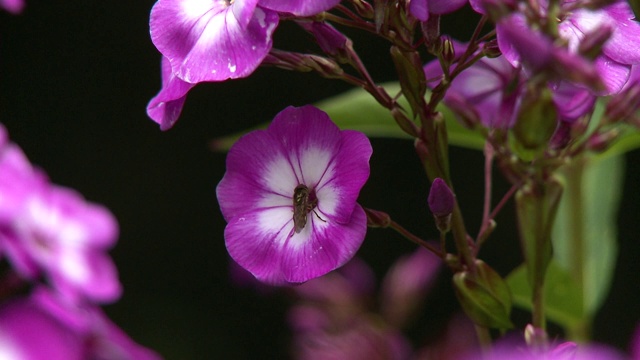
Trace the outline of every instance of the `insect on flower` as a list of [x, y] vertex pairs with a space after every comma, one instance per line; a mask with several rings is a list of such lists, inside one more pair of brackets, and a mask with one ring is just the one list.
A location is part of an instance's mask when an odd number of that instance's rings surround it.
[[[315, 211], [314, 209], [317, 205], [318, 201], [316, 197], [312, 195], [307, 186], [303, 184], [299, 184], [294, 190], [293, 201], [293, 207], [294, 215], [293, 213], [294, 229], [295, 233], [300, 233], [306, 225], [307, 219], [307, 214], [312, 211], [321, 221], [326, 222], [326, 220], [322, 219]], [[293, 237], [293, 232], [289, 235]]]

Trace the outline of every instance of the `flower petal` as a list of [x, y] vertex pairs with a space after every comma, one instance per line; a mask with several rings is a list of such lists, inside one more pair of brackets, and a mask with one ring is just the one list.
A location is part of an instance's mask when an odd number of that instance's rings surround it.
[[186, 94], [195, 84], [188, 83], [181, 80], [173, 74], [169, 60], [164, 56], [162, 59], [162, 89], [149, 103], [147, 107], [147, 113], [150, 118], [160, 125], [161, 130], [167, 130], [173, 126], [179, 117], [186, 99]]
[[360, 190], [367, 180], [370, 173], [369, 160], [372, 153], [371, 144], [363, 133], [346, 130], [342, 132], [342, 140], [340, 149], [332, 165], [316, 187], [318, 202], [318, 211], [338, 222], [349, 222], [352, 215], [353, 207], [359, 195]]
[[[361, 206], [356, 204], [350, 222], [342, 224], [329, 221], [325, 222], [318, 219], [314, 214], [310, 213], [308, 217], [313, 229], [305, 240], [304, 238], [306, 228], [311, 228], [308, 223], [303, 232], [294, 236], [281, 253], [281, 266], [285, 281], [292, 283], [301, 283], [323, 275], [343, 265], [353, 257], [363, 242], [366, 232], [366, 216]], [[303, 235], [303, 239], [296, 239], [297, 235]]]
[[423, 22], [428, 20], [429, 16], [429, 8], [426, 0], [412, 0], [409, 4], [409, 13], [419, 20]]
[[430, 13], [439, 14], [445, 14], [453, 12], [457, 10], [466, 4], [468, 0], [429, 0], [428, 3]]
[[204, 81], [220, 81], [248, 76], [257, 68], [272, 46], [271, 36], [279, 21], [278, 15], [272, 11], [255, 7], [250, 20], [245, 25], [247, 13], [242, 7], [253, 4], [249, 2], [236, 1], [230, 6], [223, 2], [203, 2], [199, 0], [159, 0], [153, 8], [151, 13], [150, 28], [152, 40], [160, 52], [169, 59], [174, 73], [181, 79], [190, 83], [196, 83]]
[[226, 160], [227, 171], [217, 187], [216, 191], [218, 200], [223, 216], [227, 221], [239, 214], [264, 207], [285, 206], [292, 207], [292, 198], [295, 187], [299, 184], [292, 165], [282, 151], [280, 142], [271, 135], [268, 130], [259, 130], [247, 134], [238, 140], [230, 150]]
[[330, 220], [322, 221], [313, 213], [309, 214], [305, 228], [299, 233], [293, 232], [292, 210], [285, 208], [263, 209], [232, 218], [225, 229], [225, 242], [230, 256], [241, 266], [250, 272], [261, 281], [273, 284], [300, 283], [325, 274], [341, 266], [353, 257], [364, 239], [366, 231], [366, 216], [363, 209], [357, 204], [350, 222], [346, 224], [339, 224]]
[[613, 34], [609, 40], [605, 45], [603, 49], [604, 54], [617, 62], [624, 64], [636, 64], [640, 63], [640, 48], [638, 45], [638, 39], [640, 39], [640, 24], [634, 20], [634, 15], [632, 10], [626, 1], [619, 1], [603, 9], [612, 20], [615, 25]]
[[315, 0], [311, 1], [307, 0], [260, 0], [259, 3], [260, 7], [283, 13], [289, 13], [301, 17], [315, 15], [319, 13], [330, 9], [340, 3], [340, 0]]

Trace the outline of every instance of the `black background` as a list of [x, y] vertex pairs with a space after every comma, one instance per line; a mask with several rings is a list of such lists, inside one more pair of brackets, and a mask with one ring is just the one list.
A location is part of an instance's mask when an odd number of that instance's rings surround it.
[[[260, 69], [250, 78], [223, 83], [199, 85], [190, 92], [183, 114], [175, 127], [166, 133], [145, 116], [146, 103], [160, 89], [160, 56], [149, 39], [148, 18], [153, 0], [119, 1], [28, 1], [23, 15], [0, 14], [0, 120], [33, 163], [45, 169], [55, 183], [77, 189], [90, 200], [107, 205], [120, 221], [120, 243], [112, 251], [125, 291], [121, 301], [106, 307], [109, 316], [137, 341], [162, 353], [167, 359], [254, 358], [287, 358], [289, 335], [285, 322], [287, 299], [280, 295], [262, 296], [249, 289], [238, 288], [229, 281], [228, 262], [222, 234], [225, 225], [216, 202], [215, 187], [224, 174], [224, 154], [210, 152], [208, 144], [210, 140], [269, 120], [285, 106], [311, 103], [350, 88], [340, 82], [323, 79], [314, 74], [298, 74], [275, 69]], [[426, 207], [427, 183], [409, 141], [373, 139], [372, 177], [362, 192], [360, 204], [383, 210], [422, 237], [437, 236]], [[624, 348], [639, 317], [637, 271], [640, 193], [637, 188], [640, 175], [635, 169], [640, 153], [629, 154], [624, 206], [620, 214], [620, 260], [611, 295], [596, 320], [595, 339]], [[470, 229], [477, 229], [482, 197], [482, 158], [479, 152], [452, 149], [452, 170], [457, 192]], [[510, 204], [497, 220], [500, 228], [481, 255], [504, 275], [519, 263], [520, 259]], [[396, 255], [410, 251], [414, 246], [388, 230], [370, 230], [360, 254], [381, 276]], [[354, 37], [356, 48], [362, 55], [377, 81], [394, 80], [386, 45], [368, 37]], [[455, 310], [446, 271], [428, 303], [430, 311], [423, 326], [435, 334]], [[316, 49], [304, 33], [285, 23], [277, 30], [276, 46], [295, 46], [302, 51]], [[470, 34], [471, 18], [446, 18], [443, 27], [462, 39]], [[500, 182], [498, 193], [507, 187]]]

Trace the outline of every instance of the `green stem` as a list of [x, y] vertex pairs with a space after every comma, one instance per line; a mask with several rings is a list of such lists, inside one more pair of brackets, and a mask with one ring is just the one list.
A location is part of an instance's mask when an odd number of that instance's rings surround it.
[[[569, 224], [567, 227], [568, 235], [573, 256], [569, 257], [569, 269], [571, 276], [579, 288], [584, 290], [585, 286], [584, 279], [584, 268], [585, 248], [584, 243], [585, 235], [584, 228], [585, 222], [583, 184], [583, 177], [585, 172], [586, 162], [586, 158], [578, 158], [566, 168], [565, 172], [566, 186], [566, 195], [567, 203], [570, 209], [568, 218]], [[589, 340], [592, 320], [590, 316], [585, 316], [580, 322], [567, 329], [568, 336], [571, 340], [584, 342]]]

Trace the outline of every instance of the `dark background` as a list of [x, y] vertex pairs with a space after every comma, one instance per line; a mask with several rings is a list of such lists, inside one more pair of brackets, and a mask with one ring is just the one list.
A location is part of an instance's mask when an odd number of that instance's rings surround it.
[[[121, 301], [106, 307], [109, 316], [137, 341], [162, 353], [167, 359], [256, 358], [287, 358], [289, 335], [285, 322], [287, 299], [279, 295], [264, 296], [231, 284], [222, 233], [225, 225], [216, 202], [215, 187], [223, 175], [225, 155], [209, 151], [209, 140], [270, 120], [286, 106], [309, 104], [349, 88], [345, 84], [320, 78], [314, 74], [297, 74], [274, 69], [259, 69], [251, 78], [216, 84], [201, 84], [191, 91], [179, 123], [166, 133], [145, 115], [146, 102], [160, 90], [159, 55], [148, 35], [148, 15], [154, 1], [84, 1], [28, 1], [23, 15], [0, 14], [0, 120], [33, 163], [45, 169], [55, 183], [77, 189], [90, 200], [107, 205], [120, 221], [120, 241], [112, 251], [125, 291]], [[372, 178], [362, 191], [361, 204], [387, 211], [408, 228], [426, 238], [437, 236], [426, 208], [427, 184], [409, 141], [373, 139]], [[624, 349], [639, 317], [637, 272], [640, 196], [637, 186], [640, 175], [635, 169], [640, 157], [636, 151], [628, 156], [629, 171], [625, 187], [625, 203], [620, 215], [621, 240], [620, 261], [612, 293], [596, 321], [595, 338]], [[452, 172], [470, 230], [478, 229], [482, 195], [482, 158], [480, 152], [452, 149]], [[500, 226], [494, 241], [489, 242], [482, 256], [504, 275], [518, 264], [520, 257], [509, 207], [498, 219]], [[410, 251], [414, 246], [388, 230], [370, 230], [360, 255], [373, 266], [380, 277], [396, 255]], [[356, 48], [364, 59], [376, 59], [368, 64], [376, 81], [394, 80], [384, 43], [355, 36]], [[429, 300], [430, 313], [425, 326], [435, 334], [455, 310], [446, 271], [436, 289], [439, 295]], [[276, 34], [276, 45], [295, 45], [301, 50], [314, 49], [306, 35], [284, 23]], [[463, 40], [470, 32], [473, 20], [455, 17], [443, 26]]]

